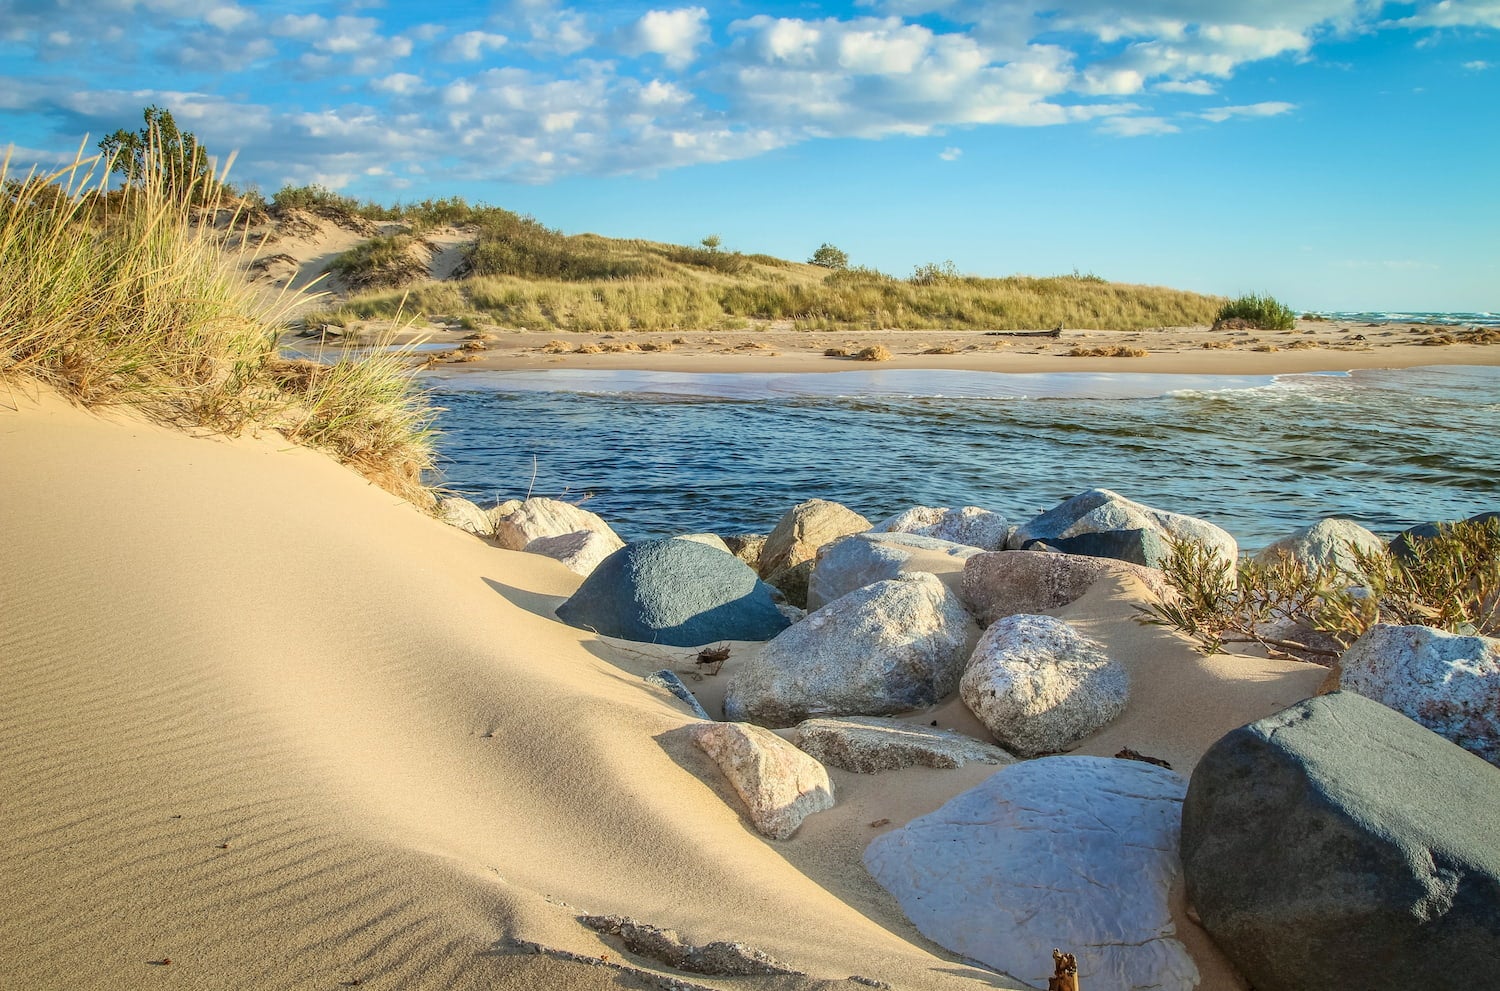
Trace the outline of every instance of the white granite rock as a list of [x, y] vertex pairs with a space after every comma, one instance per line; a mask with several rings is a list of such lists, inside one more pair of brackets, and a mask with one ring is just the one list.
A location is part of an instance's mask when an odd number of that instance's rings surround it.
[[694, 743], [714, 759], [745, 804], [751, 820], [758, 831], [774, 839], [789, 838], [808, 815], [834, 806], [833, 785], [823, 765], [766, 729], [745, 723], [707, 723], [693, 726], [690, 731]]
[[1128, 676], [1124, 668], [1106, 655], [1100, 645], [1078, 633], [1064, 621], [1047, 616], [1015, 615], [999, 620], [987, 629], [974, 651], [959, 685], [963, 701], [1007, 749], [1024, 756], [1057, 752], [1109, 723], [1124, 709], [1128, 696]]
[[924, 572], [940, 575], [955, 575], [962, 571], [966, 559], [981, 552], [975, 547], [903, 532], [868, 531], [843, 537], [821, 548], [808, 583], [807, 603], [809, 609], [815, 610], [856, 589], [904, 574]]
[[1047, 988], [1052, 969], [1051, 949], [1061, 946], [1076, 954], [1082, 988], [1120, 991], [1192, 991], [1200, 979], [1195, 963], [1177, 939], [1167, 897], [1180, 868], [1177, 850], [1185, 780], [1171, 771], [1134, 761], [1087, 757], [1051, 757], [1011, 764], [935, 811], [871, 842], [863, 862], [921, 932], [949, 950], [983, 962], [1037, 988]]
[[[1093, 489], [1072, 498], [1020, 526], [1006, 545], [1013, 550], [1023, 549], [1029, 541], [1038, 540], [1068, 552], [1066, 541], [1088, 535], [1137, 530], [1156, 531], [1174, 539], [1198, 541], [1232, 565], [1238, 559], [1238, 546], [1233, 537], [1222, 529], [1201, 519], [1157, 509], [1127, 499], [1107, 489]], [[1146, 560], [1145, 565], [1156, 567], [1160, 562]]]
[[1326, 564], [1333, 564], [1356, 583], [1362, 581], [1364, 577], [1350, 549], [1352, 545], [1367, 553], [1379, 553], [1386, 549], [1386, 542], [1364, 527], [1352, 521], [1335, 518], [1325, 518], [1269, 545], [1255, 556], [1260, 563], [1274, 563], [1281, 554], [1287, 554], [1312, 571]]
[[490, 537], [493, 533], [493, 523], [488, 513], [472, 502], [461, 497], [445, 497], [439, 499], [437, 505], [439, 517], [443, 522], [481, 537]]
[[550, 557], [560, 562], [571, 571], [584, 576], [591, 574], [597, 565], [621, 546], [610, 539], [610, 535], [590, 530], [581, 530], [567, 534], [534, 538], [524, 547], [526, 552]]
[[1159, 570], [1112, 559], [1041, 551], [1006, 551], [974, 555], [965, 561], [960, 590], [961, 599], [984, 627], [1003, 617], [1020, 613], [1032, 614], [1063, 607], [1080, 597], [1100, 579], [1134, 577], [1160, 598], [1168, 592], [1164, 574]]
[[1495, 765], [1500, 766], [1500, 639], [1452, 634], [1428, 627], [1376, 624], [1354, 643], [1340, 658], [1339, 687], [1384, 704]]
[[969, 506], [957, 509], [917, 506], [896, 515], [875, 526], [876, 531], [910, 533], [953, 542], [989, 551], [1004, 550], [1012, 529], [1005, 517], [1000, 514], [977, 507]]
[[814, 499], [798, 504], [786, 513], [767, 537], [760, 554], [758, 568], [761, 577], [766, 578], [813, 560], [820, 547], [842, 536], [867, 530], [870, 526], [868, 519], [838, 503], [819, 499]]
[[602, 535], [612, 543], [611, 551], [624, 546], [623, 542], [602, 518], [573, 504], [543, 497], [533, 497], [518, 505], [510, 512], [501, 516], [496, 509], [495, 537], [500, 546], [514, 550], [524, 550], [533, 541], [541, 537], [556, 537], [583, 531], [592, 531]]
[[953, 691], [978, 630], [956, 596], [931, 574], [919, 573], [879, 582], [855, 591], [811, 613], [773, 638], [759, 653], [748, 657], [726, 686], [725, 709], [726, 717], [774, 727], [791, 726], [812, 715], [887, 715], [935, 703]]
[[956, 768], [970, 763], [1007, 764], [1015, 762], [1016, 758], [1000, 748], [958, 733], [881, 717], [855, 717], [833, 718], [820, 717], [803, 721], [793, 731], [792, 742], [822, 763], [858, 773], [874, 773], [914, 766], [937, 768]]

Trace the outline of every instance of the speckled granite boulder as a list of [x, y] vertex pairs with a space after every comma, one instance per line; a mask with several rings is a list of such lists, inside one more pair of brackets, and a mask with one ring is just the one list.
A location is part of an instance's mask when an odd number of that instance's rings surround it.
[[723, 640], [768, 640], [788, 626], [788, 620], [776, 609], [770, 591], [741, 560], [697, 542], [670, 539], [631, 543], [600, 562], [571, 598], [557, 608], [556, 615], [568, 624], [608, 636], [674, 646], [696, 646]]
[[1180, 868], [1177, 855], [1180, 811], [1186, 782], [1174, 772], [1134, 761], [1072, 756], [1043, 758], [1009, 765], [935, 811], [872, 841], [863, 857], [865, 865], [923, 934], [945, 947], [1043, 989], [1053, 972], [1051, 949], [1061, 945], [1077, 955], [1081, 987], [1114, 991], [1192, 991], [1200, 978], [1195, 964], [1177, 938], [1167, 898]]
[[806, 598], [807, 608], [815, 610], [856, 589], [904, 574], [924, 572], [940, 575], [956, 575], [962, 571], [966, 559], [981, 552], [975, 547], [909, 533], [870, 531], [840, 538], [820, 549], [808, 585]]
[[959, 601], [934, 575], [919, 573], [876, 583], [851, 593], [814, 612], [773, 639], [759, 653], [748, 657], [726, 685], [725, 716], [773, 727], [789, 727], [813, 715], [887, 715], [935, 703], [953, 691], [978, 631]]
[[956, 509], [916, 506], [877, 524], [873, 529], [877, 531], [910, 533], [979, 548], [988, 551], [1003, 550], [1013, 529], [1001, 514], [971, 506]]
[[504, 549], [523, 550], [534, 540], [541, 537], [555, 537], [586, 530], [600, 533], [613, 542], [615, 548], [623, 547], [623, 542], [602, 518], [573, 504], [548, 498], [536, 497], [514, 505], [514, 509], [502, 515], [495, 513], [495, 539]]
[[965, 561], [959, 594], [983, 627], [1007, 616], [1017, 614], [1033, 614], [1063, 607], [1079, 598], [1097, 581], [1107, 578], [1134, 577], [1159, 598], [1166, 593], [1167, 587], [1162, 571], [1107, 558], [1038, 551], [1009, 551], [974, 555]]
[[870, 525], [866, 518], [836, 502], [814, 499], [799, 504], [787, 512], [768, 536], [760, 554], [759, 572], [762, 577], [768, 577], [814, 559], [820, 547], [842, 536], [869, 529]]
[[493, 523], [488, 513], [469, 500], [459, 497], [445, 497], [438, 500], [437, 507], [439, 518], [444, 522], [478, 536], [489, 537], [493, 535]]
[[1334, 565], [1354, 582], [1364, 578], [1350, 549], [1351, 545], [1366, 553], [1379, 553], [1385, 550], [1386, 542], [1364, 527], [1350, 520], [1334, 518], [1325, 518], [1269, 545], [1256, 555], [1256, 561], [1263, 563], [1274, 563], [1280, 555], [1286, 554], [1311, 571], [1326, 565]]
[[964, 672], [958, 689], [964, 702], [1006, 748], [1022, 756], [1058, 752], [1112, 721], [1124, 709], [1128, 696], [1128, 676], [1122, 665], [1108, 657], [1098, 643], [1084, 637], [1062, 620], [1038, 615], [1014, 615], [997, 621], [984, 632]]
[[819, 717], [799, 723], [793, 733], [792, 742], [822, 763], [857, 773], [874, 773], [914, 766], [937, 768], [955, 768], [971, 763], [1012, 764], [1017, 758], [1000, 748], [957, 733], [880, 717]]
[[590, 530], [581, 530], [573, 533], [533, 539], [524, 547], [525, 552], [554, 558], [574, 573], [585, 576], [591, 574], [596, 567], [618, 549], [619, 545], [610, 535]]
[[1068, 553], [1086, 553], [1097, 556], [1111, 550], [1140, 558], [1131, 562], [1159, 568], [1166, 550], [1166, 538], [1195, 541], [1203, 544], [1225, 561], [1236, 562], [1239, 548], [1233, 537], [1220, 528], [1197, 518], [1161, 510], [1131, 501], [1107, 489], [1093, 489], [1080, 494], [1021, 525], [1007, 544], [1011, 550], [1025, 549], [1034, 541]]
[[792, 835], [808, 815], [834, 806], [833, 786], [825, 768], [814, 759], [766, 729], [747, 723], [700, 723], [690, 728], [691, 737], [696, 745], [714, 759], [744, 803], [753, 824], [759, 832], [774, 839], [786, 839]]
[[1423, 626], [1398, 626], [1377, 623], [1343, 654], [1339, 663], [1339, 686], [1393, 708], [1452, 742], [1500, 767], [1500, 639], [1475, 636], [1461, 636]]
[[1258, 991], [1358, 988], [1362, 991], [1410, 991], [1417, 988], [1494, 988], [1500, 966], [1500, 770], [1387, 707], [1347, 691], [1313, 698], [1229, 733], [1210, 748], [1195, 768], [1183, 810], [1181, 850], [1189, 898], [1215, 942]]

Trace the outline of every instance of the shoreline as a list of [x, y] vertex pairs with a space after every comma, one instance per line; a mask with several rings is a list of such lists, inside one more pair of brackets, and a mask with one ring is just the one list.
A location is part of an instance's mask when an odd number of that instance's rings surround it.
[[[1500, 347], [1486, 343], [1423, 344], [1418, 341], [1439, 339], [1449, 328], [1412, 324], [1369, 325], [1334, 321], [1302, 321], [1294, 331], [1214, 331], [1205, 326], [1128, 332], [1064, 330], [1058, 338], [1003, 335], [977, 331], [923, 331], [815, 332], [773, 328], [730, 332], [642, 333], [603, 334], [489, 330], [475, 332], [442, 325], [404, 330], [390, 336], [390, 344], [419, 346], [412, 358], [422, 368], [449, 372], [565, 369], [713, 374], [814, 373], [887, 370], [992, 372], [1025, 374], [1066, 372], [1257, 376], [1445, 365], [1500, 365]], [[322, 345], [314, 338], [288, 336], [282, 346], [311, 354], [336, 355], [348, 349], [342, 344]], [[830, 348], [856, 352], [877, 345], [887, 348], [891, 358], [879, 361], [825, 355]], [[1069, 351], [1117, 348], [1146, 351], [1142, 356], [1072, 356]], [[367, 342], [357, 333], [350, 344]]]

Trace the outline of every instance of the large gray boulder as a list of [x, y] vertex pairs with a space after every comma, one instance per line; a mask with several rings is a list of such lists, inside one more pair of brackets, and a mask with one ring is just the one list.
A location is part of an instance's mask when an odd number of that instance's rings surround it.
[[[519, 503], [502, 504], [495, 512], [494, 537], [501, 547], [514, 550], [524, 550], [532, 541], [542, 537], [556, 537], [587, 530], [600, 533], [612, 542], [616, 549], [623, 546], [623, 542], [602, 518], [573, 504], [548, 498], [534, 497]], [[510, 512], [502, 514], [498, 511], [505, 506], [513, 506]]]
[[815, 610], [856, 589], [904, 574], [924, 572], [940, 575], [957, 574], [963, 570], [965, 559], [981, 552], [975, 547], [907, 533], [870, 531], [843, 537], [820, 549], [808, 585], [806, 600], [807, 609]]
[[1006, 546], [1013, 550], [1026, 549], [1034, 542], [1068, 553], [1108, 556], [1155, 568], [1163, 564], [1169, 539], [1197, 541], [1231, 564], [1238, 560], [1238, 547], [1233, 537], [1221, 528], [1196, 518], [1139, 504], [1106, 489], [1092, 489], [1074, 497], [1021, 525]]
[[962, 666], [979, 632], [957, 598], [932, 574], [919, 573], [882, 581], [843, 596], [787, 629], [742, 664], [726, 686], [725, 713], [729, 719], [749, 721], [772, 727], [789, 727], [813, 715], [888, 715], [935, 703], [956, 689]]
[[742, 800], [753, 824], [759, 832], [776, 840], [790, 837], [809, 814], [834, 806], [833, 785], [825, 768], [814, 759], [766, 729], [745, 723], [716, 723], [696, 724], [688, 731], [696, 745], [713, 758]]
[[1228, 734], [1210, 748], [1195, 768], [1182, 814], [1182, 855], [1189, 898], [1216, 943], [1259, 991], [1304, 991], [1325, 988], [1401, 991], [1427, 987], [1495, 988], [1500, 965], [1500, 771], [1393, 710], [1351, 692], [1340, 692], [1307, 700]]
[[819, 717], [797, 724], [790, 741], [822, 763], [858, 773], [874, 773], [914, 766], [949, 769], [972, 763], [995, 764], [1012, 764], [1016, 758], [1002, 749], [955, 732], [907, 723], [885, 717]]
[[610, 555], [594, 569], [571, 598], [558, 607], [555, 614], [567, 624], [608, 636], [674, 646], [695, 646], [723, 640], [768, 640], [787, 627], [788, 621], [776, 608], [769, 590], [741, 560], [698, 542], [669, 539], [632, 543]]
[[1462, 636], [1427, 627], [1377, 624], [1360, 637], [1342, 656], [1339, 663], [1339, 686], [1393, 708], [1452, 742], [1500, 767], [1500, 640], [1478, 636]]
[[961, 699], [1005, 748], [1023, 756], [1058, 752], [1112, 721], [1125, 708], [1130, 680], [1123, 666], [1107, 656], [1100, 644], [1081, 635], [1063, 620], [1039, 615], [1013, 615], [1000, 620], [987, 629], [977, 645], [959, 684]]
[[916, 506], [883, 521], [874, 527], [876, 531], [910, 533], [979, 548], [988, 551], [1004, 550], [1012, 529], [1005, 517], [998, 513], [971, 506], [956, 509]]
[[1167, 585], [1162, 571], [1107, 558], [1039, 551], [1008, 551], [974, 555], [965, 561], [960, 590], [961, 599], [984, 627], [1004, 617], [1016, 614], [1033, 614], [1063, 607], [1081, 597], [1095, 583], [1101, 579], [1131, 577], [1137, 579], [1159, 598], [1167, 594]]
[[1200, 978], [1195, 964], [1177, 938], [1167, 898], [1179, 868], [1177, 849], [1184, 780], [1172, 771], [1135, 761], [1090, 757], [1051, 757], [1009, 765], [935, 811], [872, 841], [863, 862], [923, 934], [948, 949], [1005, 972], [1037, 988], [1046, 988], [1053, 971], [1051, 949], [1061, 946], [1076, 954], [1082, 988], [1116, 991], [1192, 991]]
[[1273, 563], [1282, 555], [1289, 556], [1311, 571], [1327, 565], [1334, 566], [1352, 581], [1362, 581], [1364, 576], [1350, 548], [1352, 546], [1366, 553], [1377, 554], [1386, 550], [1386, 542], [1364, 527], [1352, 521], [1338, 518], [1326, 518], [1310, 526], [1302, 528], [1270, 544], [1256, 555], [1256, 561], [1265, 564]]
[[869, 530], [870, 524], [866, 518], [838, 503], [820, 499], [814, 499], [798, 504], [786, 513], [767, 537], [759, 557], [759, 575], [767, 578], [815, 559], [817, 549], [847, 534]]

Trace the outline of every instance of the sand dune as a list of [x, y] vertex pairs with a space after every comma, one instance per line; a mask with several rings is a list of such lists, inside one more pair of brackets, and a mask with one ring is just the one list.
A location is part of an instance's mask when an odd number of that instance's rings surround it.
[[[859, 776], [835, 771], [840, 806], [811, 818], [793, 840], [772, 844], [753, 833], [714, 766], [685, 740], [686, 708], [638, 676], [691, 653], [613, 644], [558, 624], [549, 612], [580, 580], [550, 560], [504, 551], [426, 517], [330, 461], [272, 436], [231, 440], [196, 438], [124, 416], [95, 417], [44, 394], [13, 396], [0, 421], [0, 749], [0, 986], [17, 988], [232, 987], [546, 988], [669, 987], [853, 988], [852, 974], [915, 990], [1021, 985], [959, 961], [919, 936], [858, 864], [865, 843], [993, 773], [989, 766]], [[1240, 667], [1198, 658], [1166, 633], [1125, 623], [1131, 589], [1099, 589], [1072, 612], [1131, 657], [1138, 688], [1178, 685], [1203, 718], [1186, 731], [1170, 689], [1081, 749], [1102, 754], [1126, 744], [1186, 768], [1219, 733], [1312, 692], [1322, 672], [1259, 660]], [[808, 976], [716, 978], [671, 971], [578, 924], [581, 913], [616, 914], [679, 930], [691, 941], [740, 940]], [[1210, 988], [1239, 986], [1204, 939], [1188, 934]], [[959, 704], [910, 717], [983, 732]], [[723, 676], [696, 685], [711, 708]]]

